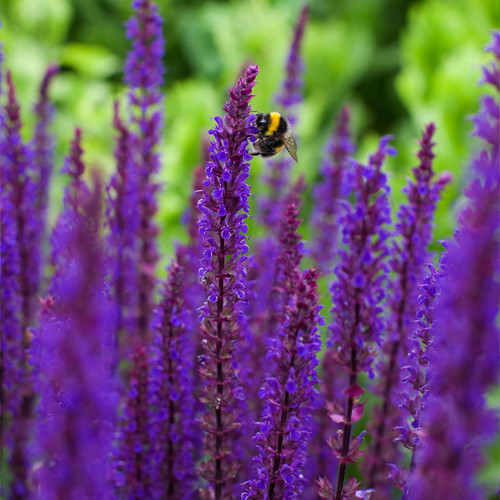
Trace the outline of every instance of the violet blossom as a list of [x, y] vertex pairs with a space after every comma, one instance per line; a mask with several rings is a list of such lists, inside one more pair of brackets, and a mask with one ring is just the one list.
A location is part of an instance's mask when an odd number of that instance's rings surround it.
[[382, 492], [391, 487], [386, 477], [386, 463], [397, 464], [401, 455], [393, 440], [397, 436], [393, 428], [402, 425], [402, 414], [398, 405], [398, 399], [401, 391], [400, 378], [400, 368], [406, 364], [409, 350], [409, 342], [417, 309], [418, 284], [422, 281], [425, 263], [430, 257], [427, 248], [431, 241], [434, 212], [442, 190], [451, 179], [450, 174], [446, 173], [436, 179], [432, 167], [435, 125], [431, 123], [423, 130], [418, 155], [420, 164], [412, 169], [415, 180], [409, 180], [407, 185], [403, 190], [408, 199], [407, 204], [401, 205], [396, 218], [394, 235], [390, 247], [389, 267], [392, 272], [388, 285], [391, 293], [387, 296], [389, 311], [386, 332], [382, 341], [383, 358], [379, 362], [377, 382], [373, 390], [380, 398], [380, 403], [375, 405], [371, 422], [368, 428], [372, 439], [363, 464], [367, 484], [376, 491], [374, 499], [386, 498]]
[[198, 327], [186, 306], [185, 291], [189, 284], [187, 258], [189, 254], [183, 249], [178, 249], [176, 258], [170, 266], [167, 280], [164, 286], [161, 301], [155, 316], [156, 331], [152, 349], [149, 388], [149, 427], [151, 446], [149, 451], [148, 472], [151, 483], [151, 498], [191, 498], [194, 492], [197, 473], [194, 460], [198, 441], [198, 428], [195, 419], [196, 401], [194, 395], [194, 348], [193, 335], [198, 341], [198, 336], [194, 335]]
[[27, 478], [29, 461], [26, 450], [29, 424], [32, 415], [33, 395], [30, 379], [30, 368], [26, 350], [29, 346], [31, 334], [28, 328], [33, 326], [36, 309], [36, 295], [39, 287], [40, 259], [39, 235], [42, 231], [37, 211], [33, 202], [36, 198], [35, 168], [32, 149], [23, 142], [21, 135], [22, 125], [19, 106], [11, 73], [6, 72], [7, 90], [6, 103], [2, 110], [0, 138], [2, 222], [2, 307], [1, 312], [2, 336], [2, 425], [7, 424], [3, 408], [8, 410], [10, 420], [5, 428], [8, 432], [7, 446], [9, 451], [8, 464], [12, 481], [11, 498], [25, 498], [27, 494]]
[[434, 312], [435, 302], [440, 292], [438, 281], [441, 277], [436, 269], [432, 264], [428, 264], [428, 272], [420, 288], [421, 292], [417, 300], [419, 306], [417, 311], [415, 323], [417, 328], [411, 336], [409, 344], [410, 351], [406, 365], [402, 367], [402, 389], [400, 407], [406, 409], [411, 417], [411, 422], [406, 421], [401, 425], [394, 428], [398, 433], [395, 441], [401, 442], [405, 448], [409, 449], [411, 453], [410, 465], [409, 469], [398, 467], [392, 463], [386, 464], [389, 470], [388, 476], [397, 488], [403, 491], [403, 499], [407, 500], [409, 491], [408, 486], [408, 477], [414, 473], [416, 451], [421, 444], [425, 433], [421, 426], [421, 416], [429, 397], [427, 371], [429, 364], [429, 353], [433, 346], [433, 336], [432, 327], [434, 319]]
[[330, 438], [329, 444], [339, 463], [335, 488], [327, 478], [321, 478], [321, 495], [335, 495], [336, 500], [340, 500], [345, 497], [344, 484], [347, 464], [355, 462], [363, 453], [359, 448], [364, 433], [352, 436], [353, 424], [362, 417], [365, 402], [359, 401], [364, 391], [360, 386], [358, 378], [363, 371], [373, 378], [374, 346], [380, 339], [385, 326], [380, 303], [385, 297], [384, 287], [386, 280], [387, 267], [385, 262], [389, 253], [387, 239], [390, 233], [387, 226], [391, 221], [391, 213], [388, 198], [389, 189], [386, 176], [381, 170], [385, 157], [397, 153], [389, 144], [390, 136], [385, 136], [380, 140], [378, 152], [370, 156], [367, 166], [354, 162], [348, 173], [346, 180], [356, 198], [353, 207], [346, 201], [342, 202], [343, 211], [338, 218], [342, 228], [342, 242], [344, 246], [339, 251], [339, 262], [334, 270], [335, 278], [331, 288], [333, 306], [331, 310], [333, 317], [329, 330], [329, 361], [336, 366], [336, 371], [345, 379], [348, 374], [347, 386], [328, 407], [330, 418], [337, 428], [336, 435]]
[[249, 159], [248, 142], [250, 135], [255, 133], [250, 112], [251, 94], [258, 71], [258, 67], [252, 64], [229, 92], [230, 99], [224, 106], [225, 118], [215, 117], [216, 126], [209, 132], [213, 138], [209, 148], [209, 160], [206, 165], [206, 178], [201, 200], [198, 205], [202, 213], [199, 222], [202, 245], [204, 249], [200, 272], [207, 295], [207, 300], [200, 310], [200, 322], [204, 338], [202, 342], [205, 351], [199, 371], [206, 382], [201, 399], [208, 407], [202, 418], [202, 426], [205, 431], [204, 450], [209, 456], [200, 466], [200, 473], [212, 486], [214, 495], [217, 500], [231, 494], [234, 479], [240, 466], [235, 459], [233, 444], [239, 424], [235, 409], [235, 400], [241, 391], [238, 385], [232, 360], [234, 347], [240, 333], [239, 317], [245, 293], [245, 262], [248, 249], [246, 241], [249, 187], [246, 181], [249, 175]]
[[32, 148], [34, 152], [34, 161], [37, 174], [36, 184], [37, 190], [36, 208], [40, 221], [39, 246], [43, 245], [47, 222], [47, 214], [49, 190], [49, 184], [52, 176], [54, 165], [54, 138], [49, 132], [49, 128], [53, 118], [53, 105], [49, 98], [48, 93], [54, 77], [58, 73], [59, 69], [56, 65], [51, 65], [47, 70], [40, 86], [39, 95], [39, 99], [35, 106], [34, 111], [37, 119], [33, 141]]
[[282, 297], [285, 301], [279, 336], [267, 337], [268, 349], [266, 359], [273, 361], [273, 369], [266, 378], [259, 392], [259, 397], [265, 401], [265, 408], [257, 424], [258, 429], [254, 439], [259, 454], [254, 458], [255, 467], [254, 478], [246, 483], [246, 490], [241, 498], [299, 498], [304, 486], [303, 473], [306, 460], [306, 447], [311, 434], [312, 407], [318, 391], [314, 387], [317, 382], [316, 370], [317, 362], [316, 356], [321, 348], [318, 326], [320, 322], [316, 280], [318, 275], [314, 269], [301, 273], [300, 265], [303, 254], [301, 238], [297, 233], [299, 206], [292, 196], [282, 217], [280, 232], [280, 250], [278, 261], [281, 276], [279, 280]]
[[[303, 78], [304, 65], [300, 53], [304, 33], [309, 17], [309, 9], [306, 4], [301, 10], [294, 31], [286, 66], [286, 74], [282, 87], [275, 100], [285, 117], [293, 127], [296, 123], [295, 108], [302, 100]], [[293, 159], [284, 151], [281, 155], [269, 161], [269, 165], [263, 178], [269, 189], [269, 196], [261, 198], [263, 222], [270, 228], [275, 227], [285, 206], [285, 199], [290, 180], [290, 172]]]
[[83, 165], [81, 158], [80, 133], [77, 129], [65, 168], [71, 179], [64, 197], [65, 209], [59, 218], [52, 237], [55, 272], [50, 287], [50, 294], [41, 302], [40, 327], [36, 330], [30, 354], [34, 369], [33, 378], [40, 401], [37, 409], [38, 421], [34, 451], [35, 466], [33, 470], [37, 499], [55, 499], [108, 498], [111, 492], [106, 477], [115, 420], [117, 400], [111, 375], [111, 353], [112, 337], [111, 308], [104, 279], [107, 271], [103, 242], [99, 235], [101, 216], [101, 184], [95, 175], [93, 189], [89, 190], [82, 179]]
[[[156, 4], [148, 0], [133, 0], [134, 16], [126, 23], [128, 39], [132, 41], [132, 47], [127, 56], [124, 73], [124, 79], [129, 88], [128, 96], [131, 125], [125, 127], [120, 121], [117, 108], [115, 114], [115, 125], [119, 133], [116, 155], [117, 159], [117, 172], [114, 185], [115, 194], [110, 203], [110, 226], [115, 233], [112, 237], [115, 245], [111, 252], [124, 252], [122, 258], [117, 263], [123, 267], [114, 269], [114, 292], [119, 326], [126, 332], [115, 332], [122, 337], [118, 347], [119, 354], [131, 352], [132, 367], [129, 376], [129, 388], [118, 433], [115, 454], [116, 487], [124, 496], [136, 498], [149, 498], [151, 485], [148, 476], [147, 454], [150, 447], [148, 402], [149, 356], [148, 347], [152, 337], [150, 325], [152, 320], [153, 298], [156, 283], [155, 268], [158, 258], [156, 239], [158, 229], [153, 220], [157, 207], [156, 196], [160, 186], [153, 180], [160, 167], [160, 156], [158, 150], [163, 125], [162, 98], [164, 40], [162, 32], [162, 20]], [[127, 220], [130, 210], [134, 212], [131, 219]]]
[[110, 229], [108, 240], [113, 265], [111, 282], [112, 286], [112, 292], [115, 303], [116, 325], [116, 337], [115, 341], [116, 363], [130, 355], [131, 338], [137, 335], [138, 327], [137, 317], [138, 297], [137, 289], [138, 277], [137, 259], [140, 240], [138, 236], [140, 224], [140, 215], [137, 209], [138, 203], [138, 175], [132, 152], [132, 134], [121, 119], [119, 104], [115, 102], [113, 124], [118, 134], [115, 147], [116, 173], [112, 176], [107, 189], [107, 223]]
[[311, 254], [318, 264], [319, 268], [324, 272], [329, 272], [335, 255], [339, 228], [337, 220], [337, 216], [340, 209], [339, 200], [344, 194], [342, 190], [343, 180], [346, 169], [349, 169], [349, 157], [354, 153], [355, 149], [351, 139], [350, 120], [350, 113], [349, 108], [343, 107], [339, 115], [337, 125], [326, 147], [326, 155], [320, 168], [322, 180], [314, 189], [314, 196], [316, 200], [316, 207], [311, 219], [313, 231]]
[[418, 500], [432, 498], [485, 499], [485, 490], [476, 480], [478, 470], [482, 463], [481, 448], [498, 429], [497, 416], [486, 407], [485, 392], [499, 382], [499, 331], [497, 322], [500, 293], [498, 266], [500, 251], [499, 237], [500, 231], [500, 183], [498, 166], [500, 159], [500, 120], [498, 63], [500, 59], [500, 32], [495, 32], [491, 43], [486, 47], [495, 55], [496, 63], [484, 71], [484, 81], [495, 86], [496, 98], [490, 95], [483, 98], [481, 110], [473, 119], [475, 126], [474, 135], [483, 140], [483, 149], [472, 159], [469, 184], [465, 191], [468, 203], [458, 216], [459, 228], [453, 241], [448, 244], [443, 270], [445, 277], [442, 281], [441, 294], [436, 302], [433, 329], [435, 347], [429, 355], [428, 385], [429, 399], [421, 418], [421, 425], [425, 433], [415, 458], [416, 466], [414, 475], [410, 477], [408, 487], [410, 500]]
[[158, 12], [158, 8], [151, 0], [134, 0], [132, 4], [135, 15], [127, 23], [127, 38], [132, 41], [132, 48], [128, 54], [124, 71], [124, 79], [129, 88], [129, 98], [131, 126], [131, 153], [134, 158], [134, 167], [137, 171], [137, 185], [138, 206], [140, 225], [137, 234], [140, 243], [136, 262], [138, 275], [138, 310], [137, 325], [139, 337], [143, 343], [150, 338], [149, 329], [153, 305], [153, 294], [155, 286], [154, 270], [158, 257], [155, 241], [158, 229], [152, 220], [157, 211], [156, 196], [160, 186], [154, 181], [154, 175], [158, 173], [160, 165], [160, 157], [158, 149], [162, 134], [163, 116], [163, 102], [161, 87], [163, 82], [164, 66], [162, 61], [165, 43], [162, 32], [162, 19]]

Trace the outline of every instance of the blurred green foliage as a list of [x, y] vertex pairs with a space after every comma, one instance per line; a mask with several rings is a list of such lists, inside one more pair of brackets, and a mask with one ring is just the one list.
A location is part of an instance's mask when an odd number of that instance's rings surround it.
[[[393, 134], [399, 155], [388, 162], [396, 207], [402, 199], [401, 188], [410, 169], [416, 162], [417, 139], [423, 126], [432, 119], [437, 125], [436, 170], [452, 170], [456, 180], [446, 193], [438, 213], [437, 238], [444, 238], [451, 233], [464, 170], [475, 143], [468, 136], [472, 128], [466, 117], [478, 109], [480, 66], [489, 60], [482, 50], [498, 20], [498, 9], [488, 0], [352, 0], [348, 2], [312, 0], [303, 46], [305, 65], [305, 101], [300, 107], [296, 131], [301, 159], [293, 175], [303, 174], [310, 183], [317, 180], [324, 144], [334, 125], [336, 115], [343, 103], [351, 105], [359, 159], [365, 159], [382, 134]], [[302, 4], [299, 0], [165, 1], [158, 2], [165, 21], [166, 51], [165, 106], [166, 114], [163, 167], [160, 178], [166, 189], [161, 197], [159, 218], [166, 229], [166, 251], [172, 251], [171, 238], [184, 238], [179, 219], [190, 195], [190, 171], [201, 162], [202, 144], [212, 116], [219, 114], [228, 90], [245, 64], [255, 61], [261, 68], [253, 108], [266, 111], [273, 108], [274, 97], [284, 77], [284, 69], [293, 27]], [[113, 99], [124, 99], [121, 68], [129, 46], [122, 23], [132, 15], [128, 0], [3, 0], [1, 33], [6, 67], [13, 72], [23, 110], [26, 138], [32, 129], [32, 108], [44, 69], [51, 62], [60, 63], [62, 71], [53, 84], [52, 95], [57, 107], [54, 129], [57, 139], [58, 170], [61, 165], [75, 125], [83, 129], [87, 163], [110, 174], [113, 168], [113, 131], [111, 124]], [[53, 185], [52, 221], [59, 208], [62, 181], [59, 177]], [[254, 159], [254, 193], [260, 189], [259, 177], [265, 165], [260, 159]]]

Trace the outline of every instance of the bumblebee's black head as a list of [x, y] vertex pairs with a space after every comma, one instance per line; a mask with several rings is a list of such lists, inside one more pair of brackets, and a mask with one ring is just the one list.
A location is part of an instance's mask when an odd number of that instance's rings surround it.
[[260, 113], [256, 115], [256, 126], [258, 130], [261, 134], [265, 134], [266, 130], [267, 131], [270, 120], [270, 113], [264, 114]]

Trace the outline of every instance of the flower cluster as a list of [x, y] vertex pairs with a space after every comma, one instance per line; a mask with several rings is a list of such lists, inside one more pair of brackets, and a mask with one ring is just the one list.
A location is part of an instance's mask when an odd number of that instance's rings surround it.
[[[347, 107], [342, 110], [326, 152], [316, 188], [311, 191], [302, 177], [293, 185], [285, 168], [270, 198], [255, 194], [256, 204], [272, 216], [264, 221], [265, 239], [247, 239], [250, 216], [250, 143], [257, 133], [250, 107], [259, 68], [251, 64], [232, 88], [222, 116], [215, 117], [203, 169], [195, 170], [190, 205], [184, 218], [189, 243], [178, 246], [156, 298], [157, 235], [156, 214], [162, 131], [163, 36], [158, 7], [150, 0], [133, 0], [134, 17], [126, 26], [132, 45], [125, 67], [128, 107], [114, 107], [115, 167], [104, 196], [100, 174], [85, 171], [81, 130], [77, 127], [62, 171], [67, 182], [62, 207], [50, 237], [50, 267], [43, 256], [50, 180], [56, 143], [48, 128], [53, 115], [48, 89], [58, 70], [51, 65], [44, 76], [35, 110], [35, 130], [29, 142], [21, 131], [21, 114], [11, 73], [2, 74], [0, 118], [1, 381], [0, 444], [3, 469], [8, 469], [0, 496], [10, 499], [198, 499], [203, 500], [328, 498], [338, 500], [380, 499], [485, 498], [491, 493], [477, 482], [485, 459], [484, 446], [499, 428], [485, 398], [499, 378], [500, 132], [499, 90], [500, 32], [488, 47], [498, 63], [484, 69], [483, 80], [497, 93], [485, 97], [473, 123], [484, 148], [472, 159], [457, 231], [440, 256], [431, 253], [433, 212], [450, 174], [433, 174], [434, 124], [424, 127], [416, 166], [404, 191], [408, 201], [392, 211], [384, 163], [395, 152], [386, 135], [366, 164], [354, 160]], [[302, 9], [295, 31], [280, 102], [288, 111], [300, 101], [303, 71], [299, 53], [309, 10]], [[326, 272], [326, 280], [314, 269], [303, 269], [308, 246], [297, 230], [301, 222], [310, 235], [311, 258]], [[330, 303], [326, 345], [322, 349], [320, 303]], [[320, 297], [330, 279], [330, 297]], [[40, 287], [40, 276], [47, 276], [48, 288]], [[304, 222], [298, 218], [305, 199]]]
[[387, 242], [389, 234], [390, 210], [386, 175], [381, 170], [386, 155], [395, 155], [395, 150], [388, 143], [391, 137], [387, 136], [380, 140], [378, 152], [370, 156], [368, 164], [354, 163], [347, 174], [346, 181], [356, 195], [356, 203], [352, 207], [347, 201], [342, 203], [344, 212], [339, 218], [343, 226], [342, 243], [346, 246], [339, 251], [340, 260], [334, 271], [336, 277], [332, 286], [333, 320], [329, 327], [329, 362], [334, 364], [340, 377], [347, 379], [342, 392], [337, 394], [329, 409], [329, 415], [333, 423], [340, 425], [335, 436], [331, 438], [329, 444], [340, 463], [335, 490], [329, 482], [325, 494], [335, 493], [336, 500], [342, 499], [347, 464], [355, 462], [364, 453], [360, 450], [361, 436], [351, 436], [353, 424], [362, 417], [365, 402], [360, 402], [360, 396], [365, 392], [359, 384], [359, 374], [363, 372], [373, 376], [374, 349], [385, 327], [380, 303], [385, 298], [384, 287], [386, 279], [386, 260], [389, 252]]
[[7, 71], [7, 102], [1, 111], [0, 134], [1, 196], [2, 307], [1, 311], [2, 327], [1, 346], [2, 350], [1, 397], [2, 408], [1, 427], [8, 429], [8, 442], [12, 452], [9, 459], [14, 491], [23, 496], [27, 488], [28, 457], [26, 452], [27, 430], [31, 417], [33, 402], [29, 364], [26, 350], [30, 344], [30, 327], [35, 326], [37, 302], [40, 280], [42, 239], [45, 232], [45, 202], [47, 195], [47, 177], [51, 168], [50, 155], [50, 138], [47, 128], [50, 112], [47, 91], [53, 72], [50, 68], [41, 87], [40, 102], [36, 109], [37, 119], [37, 128], [33, 145], [24, 144], [21, 133], [22, 125], [19, 106], [11, 73]]
[[258, 70], [257, 66], [251, 65], [229, 93], [230, 99], [224, 106], [225, 118], [215, 117], [216, 126], [210, 132], [213, 138], [209, 148], [209, 159], [205, 170], [206, 174], [205, 187], [198, 205], [202, 213], [199, 220], [201, 240], [204, 249], [200, 272], [208, 298], [199, 312], [203, 337], [202, 344], [205, 352], [199, 372], [206, 382], [201, 399], [208, 407], [201, 423], [205, 431], [204, 448], [210, 458], [201, 464], [200, 474], [213, 485], [215, 498], [230, 494], [239, 466], [234, 457], [233, 445], [236, 431], [239, 425], [234, 402], [240, 390], [236, 382], [236, 375], [232, 359], [232, 354], [240, 332], [240, 305], [245, 296], [245, 262], [248, 249], [246, 241], [249, 187], [246, 181], [249, 175], [249, 163], [248, 140], [254, 129], [251, 124], [250, 101]]
[[156, 313], [156, 333], [150, 358], [151, 362], [149, 389], [149, 432], [151, 444], [148, 473], [151, 479], [152, 488], [151, 492], [152, 498], [189, 498], [194, 490], [193, 484], [197, 475], [194, 463], [198, 432], [195, 420], [194, 375], [193, 371], [195, 339], [190, 338], [190, 332], [194, 331], [190, 310], [186, 307], [185, 290], [189, 285], [188, 269], [185, 249], [179, 249], [176, 258], [170, 266], [168, 279], [164, 286], [161, 302]]
[[340, 112], [337, 125], [326, 148], [326, 156], [320, 168], [322, 180], [314, 189], [314, 195], [317, 200], [317, 208], [312, 217], [311, 223], [314, 229], [314, 236], [311, 252], [321, 270], [328, 272], [333, 264], [333, 260], [336, 254], [338, 231], [337, 216], [340, 209], [339, 201], [345, 193], [342, 192], [343, 180], [346, 171], [349, 167], [349, 157], [354, 154], [355, 148], [351, 140], [350, 121], [350, 113], [348, 108], [344, 107]]
[[311, 418], [314, 399], [317, 394], [315, 387], [317, 381], [315, 368], [317, 364], [316, 355], [321, 349], [318, 327], [320, 321], [316, 281], [318, 275], [313, 269], [301, 274], [302, 243], [297, 232], [299, 206], [291, 199], [283, 216], [280, 240], [280, 254], [278, 260], [283, 276], [282, 280], [283, 296], [286, 300], [281, 330], [278, 336], [268, 338], [268, 358], [274, 362], [273, 375], [266, 378], [258, 396], [267, 403], [258, 424], [258, 431], [254, 438], [259, 453], [255, 459], [256, 469], [255, 478], [248, 482], [247, 489], [242, 498], [297, 498], [303, 489], [303, 474], [307, 445], [311, 432]]
[[103, 243], [99, 235], [102, 191], [99, 179], [94, 176], [94, 186], [90, 191], [82, 179], [84, 167], [81, 157], [81, 134], [77, 129], [65, 170], [72, 178], [65, 194], [65, 209], [58, 221], [53, 236], [60, 244], [55, 245], [53, 254], [55, 271], [50, 287], [50, 293], [43, 302], [40, 317], [40, 326], [35, 333], [30, 355], [34, 370], [35, 387], [40, 400], [37, 410], [36, 446], [33, 459], [37, 465], [34, 480], [43, 498], [105, 498], [110, 496], [110, 485], [104, 473], [96, 476], [95, 470], [106, 471], [110, 455], [116, 415], [117, 400], [111, 375], [111, 305], [107, 296], [105, 277], [107, 270]]
[[[429, 397], [421, 419], [421, 425], [425, 432], [425, 438], [416, 455], [415, 475], [409, 479], [410, 498], [416, 500], [431, 498], [461, 498], [476, 499], [485, 498], [484, 490], [473, 480], [481, 461], [478, 447], [494, 434], [497, 428], [496, 418], [486, 407], [484, 395], [487, 390], [497, 384], [499, 375], [499, 333], [497, 319], [500, 291], [498, 265], [500, 252], [499, 231], [500, 174], [498, 168], [500, 157], [500, 106], [498, 101], [489, 96], [484, 98], [481, 110], [475, 117], [475, 135], [484, 141], [484, 147], [472, 163], [470, 184], [466, 191], [468, 203], [459, 215], [459, 228], [454, 240], [448, 246], [443, 269], [445, 277], [442, 281], [440, 295], [436, 302], [433, 329], [435, 346], [429, 355], [428, 385]], [[485, 70], [484, 79], [499, 91], [498, 61], [500, 61], [500, 33], [495, 33], [493, 41], [488, 48], [494, 53], [498, 66]]]
[[366, 456], [364, 464], [368, 484], [377, 490], [376, 499], [380, 491], [389, 487], [386, 478], [386, 463], [396, 464], [400, 455], [393, 442], [395, 436], [393, 428], [402, 425], [402, 416], [397, 404], [397, 398], [401, 391], [400, 380], [401, 366], [406, 365], [409, 348], [408, 344], [417, 310], [418, 285], [422, 282], [425, 262], [429, 260], [428, 246], [431, 242], [433, 214], [442, 189], [451, 179], [449, 175], [445, 174], [436, 179], [432, 167], [435, 125], [431, 123], [423, 131], [418, 154], [420, 164], [412, 169], [415, 181], [410, 180], [404, 190], [409, 202], [401, 206], [397, 214], [393, 239], [390, 246], [391, 256], [388, 263], [393, 274], [388, 284], [391, 290], [388, 301], [390, 315], [383, 341], [384, 356], [378, 369], [379, 381], [375, 387], [375, 393], [381, 398], [381, 403], [374, 408], [374, 418], [369, 427], [373, 439]]

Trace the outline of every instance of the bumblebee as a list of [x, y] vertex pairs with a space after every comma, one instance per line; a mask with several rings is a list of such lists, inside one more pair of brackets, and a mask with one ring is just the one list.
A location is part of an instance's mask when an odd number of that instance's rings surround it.
[[279, 112], [272, 112], [265, 114], [260, 113], [256, 115], [257, 139], [253, 144], [253, 150], [252, 155], [259, 155], [263, 157], [269, 157], [273, 156], [279, 152], [285, 147], [294, 161], [298, 163], [297, 154], [297, 146], [294, 138], [291, 133], [291, 128], [289, 123]]

